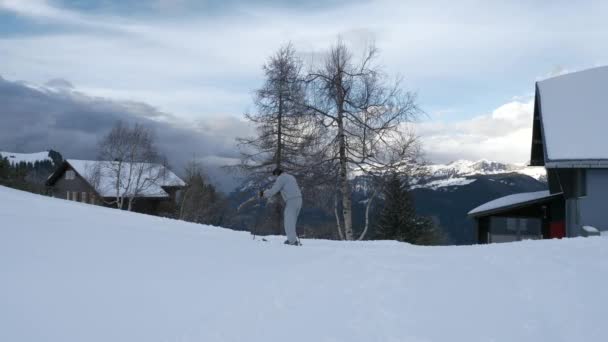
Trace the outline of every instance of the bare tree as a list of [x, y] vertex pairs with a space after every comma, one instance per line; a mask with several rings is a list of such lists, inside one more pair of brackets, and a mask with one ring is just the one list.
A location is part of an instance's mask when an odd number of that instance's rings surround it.
[[255, 99], [256, 113], [245, 114], [245, 118], [257, 127], [257, 136], [249, 138], [239, 138], [238, 141], [241, 148], [242, 160], [242, 168], [251, 173], [261, 172], [265, 173], [271, 168], [279, 167], [290, 171], [299, 168], [301, 158], [307, 145], [310, 127], [307, 123], [301, 103], [304, 96], [304, 89], [301, 75], [302, 63], [291, 44], [287, 44], [276, 52], [263, 67], [265, 78], [265, 84], [255, 92]]
[[363, 240], [368, 232], [370, 225], [370, 212], [374, 202], [378, 195], [385, 191], [390, 176], [395, 175], [408, 179], [422, 179], [426, 176], [427, 170], [422, 160], [419, 141], [411, 131], [400, 131], [388, 147], [384, 152], [381, 158], [386, 162], [373, 168], [368, 169], [365, 176], [368, 180], [367, 192], [370, 196], [366, 199], [365, 218], [364, 227], [357, 240]]
[[307, 78], [307, 97], [304, 106], [326, 130], [325, 147], [321, 149], [319, 162], [329, 163], [337, 169], [337, 186], [339, 194], [336, 203], [336, 210], [341, 209], [341, 215], [336, 215], [339, 233], [347, 240], [355, 239], [352, 222], [352, 209], [350, 179], [355, 174], [374, 174], [401, 167], [411, 161], [394, 158], [398, 154], [406, 155], [409, 146], [402, 131], [404, 123], [412, 120], [420, 111], [416, 104], [414, 93], [402, 91], [399, 80], [389, 83], [379, 67], [374, 64], [378, 51], [372, 46], [366, 50], [360, 59], [353, 58], [352, 51], [340, 41], [330, 49], [321, 65], [312, 67]]
[[[316, 139], [319, 135], [317, 131], [318, 126], [307, 114], [303, 106], [305, 91], [302, 74], [302, 61], [297, 57], [296, 52], [291, 44], [287, 44], [279, 49], [266, 63], [263, 67], [265, 81], [262, 87], [255, 92], [254, 103], [257, 110], [253, 113], [245, 114], [245, 118], [257, 128], [257, 136], [238, 139], [241, 155], [240, 170], [245, 172], [250, 181], [258, 188], [267, 186], [269, 171], [275, 168], [280, 168], [294, 174], [300, 181], [302, 186], [309, 182], [305, 178], [310, 176], [310, 161], [313, 157], [313, 148], [316, 144]], [[274, 233], [281, 233], [282, 205], [280, 201], [275, 201], [265, 209], [264, 216], [271, 218], [271, 222], [266, 222], [266, 228], [271, 227]]]
[[154, 145], [154, 137], [151, 131], [140, 124], [136, 124], [131, 127], [119, 121], [114, 126], [110, 132], [99, 142], [99, 151], [98, 155], [100, 162], [96, 163], [92, 175], [94, 186], [102, 193], [111, 193], [114, 199], [108, 203], [115, 205], [120, 209], [125, 208], [131, 211], [137, 198], [143, 195], [162, 195], [158, 193], [152, 193], [158, 190], [158, 184], [166, 175], [166, 162], [160, 155]]

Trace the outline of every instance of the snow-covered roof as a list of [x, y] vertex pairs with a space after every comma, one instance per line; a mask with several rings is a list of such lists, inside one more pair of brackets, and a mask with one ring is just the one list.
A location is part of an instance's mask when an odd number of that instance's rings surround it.
[[560, 194], [552, 194], [547, 190], [534, 192], [522, 193], [505, 196], [486, 203], [475, 208], [468, 213], [469, 216], [478, 216], [481, 214], [502, 209], [519, 207], [546, 199], [562, 195]]
[[608, 66], [604, 66], [554, 77], [537, 83], [540, 102], [540, 108], [546, 156], [545, 165], [551, 168], [551, 161], [586, 160], [608, 160], [608, 136], [605, 131], [608, 126], [608, 97], [606, 91], [608, 84]]
[[46, 161], [53, 161], [49, 156], [49, 152], [47, 151], [32, 153], [17, 153], [2, 151], [0, 151], [0, 158], [7, 158], [11, 164], [18, 164], [21, 162], [32, 163]]
[[[136, 192], [138, 197], [165, 197], [169, 196], [163, 187], [174, 187], [185, 186], [185, 182], [167, 168], [160, 164], [138, 163], [123, 163], [120, 180], [120, 193], [124, 195], [130, 195]], [[65, 161], [81, 176], [91, 185], [95, 188], [99, 195], [105, 197], [111, 197], [116, 196], [117, 172], [116, 173], [118, 162], [82, 160], [69, 159]], [[130, 175], [136, 174], [140, 172], [130, 172], [130, 170], [141, 170], [142, 177], [139, 184], [144, 184], [136, 190], [136, 186], [133, 186], [135, 177]]]

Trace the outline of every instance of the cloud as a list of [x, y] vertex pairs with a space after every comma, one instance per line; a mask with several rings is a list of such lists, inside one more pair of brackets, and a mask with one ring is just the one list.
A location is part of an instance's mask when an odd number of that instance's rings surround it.
[[[557, 64], [570, 68], [608, 61], [608, 48], [599, 43], [608, 33], [608, 25], [603, 17], [608, 5], [602, 1], [562, 2], [543, 7], [536, 1], [517, 1], [502, 3], [467, 0], [456, 3], [447, 0], [434, 2], [386, 0], [314, 2], [313, 6], [303, 7], [306, 2], [254, 1], [155, 1], [153, 7], [158, 11], [139, 16], [114, 3], [122, 11], [84, 10], [66, 5], [73, 2], [0, 0], [0, 8], [33, 21], [55, 23], [39, 32], [0, 38], [1, 74], [38, 83], [64, 76], [94, 95], [151, 103], [160, 109], [184, 118], [195, 118], [220, 112], [240, 115], [250, 103], [250, 93], [261, 81], [261, 65], [279, 45], [291, 40], [303, 55], [314, 55], [328, 46], [340, 35], [354, 44], [374, 37], [381, 52], [381, 63], [387, 67], [389, 74], [404, 74], [409, 87], [419, 91], [423, 105], [466, 108], [466, 99], [482, 91], [490, 92], [502, 100], [534, 81], [535, 77]], [[165, 14], [166, 8], [186, 9], [187, 15], [173, 16]], [[489, 82], [493, 84], [492, 89], [486, 89]]]
[[421, 139], [427, 158], [433, 162], [447, 162], [459, 159], [468, 159], [472, 160], [485, 159], [512, 163], [529, 161], [530, 155], [534, 102], [532, 98], [525, 101], [517, 100], [504, 104], [490, 113], [473, 117], [469, 119], [452, 122], [436, 120], [416, 124], [416, 130]]
[[[487, 158], [505, 161], [523, 161], [528, 160], [532, 101], [528, 98], [517, 98], [487, 114], [473, 116], [508, 100], [512, 94], [533, 93], [533, 82], [539, 77], [608, 62], [608, 47], [601, 43], [608, 34], [608, 24], [605, 19], [608, 1], [555, 2], [549, 6], [539, 1], [481, 2], [476, 0], [452, 1], [412, 1], [390, 0], [288, 2], [273, 0], [245, 1], [156, 0], [145, 5], [140, 1], [103, 1], [109, 8], [84, 9], [67, 6], [74, 1], [0, 0], [0, 12], [15, 14], [27, 24], [45, 22], [44, 29], [0, 37], [0, 73], [12, 79], [22, 79], [41, 85], [50, 79], [69, 79], [76, 87], [56, 81], [50, 84], [54, 92], [26, 87], [18, 105], [28, 110], [25, 122], [16, 114], [2, 120], [12, 124], [0, 137], [0, 143], [29, 150], [53, 143], [77, 156], [91, 150], [101, 131], [117, 118], [128, 117], [134, 120], [145, 120], [158, 129], [169, 149], [183, 160], [194, 154], [210, 162], [234, 158], [233, 136], [249, 128], [237, 118], [251, 106], [251, 91], [261, 84], [261, 64], [281, 44], [291, 40], [303, 56], [317, 56], [340, 35], [355, 47], [375, 38], [388, 74], [405, 75], [406, 86], [418, 91], [422, 108], [429, 112], [449, 108], [430, 120], [416, 125], [424, 140], [428, 157], [434, 161]], [[126, 8], [133, 4], [157, 11], [141, 14]], [[21, 114], [14, 103], [10, 101], [5, 108]]]
[[[195, 125], [183, 121], [170, 114], [161, 112], [146, 103], [120, 101], [90, 96], [76, 90], [67, 80], [54, 80], [45, 86], [36, 86], [0, 79], [0, 102], [3, 106], [0, 110], [0, 147], [4, 150], [16, 152], [33, 152], [52, 148], [59, 151], [67, 158], [96, 158], [96, 145], [100, 138], [109, 131], [118, 119], [128, 123], [140, 122], [152, 129], [156, 136], [159, 148], [169, 159], [174, 168], [179, 172], [188, 160], [195, 158], [203, 160], [208, 167], [212, 179], [219, 183], [224, 190], [228, 189], [234, 180], [218, 168], [237, 159], [239, 155], [235, 147], [235, 137], [252, 134], [248, 124], [239, 119], [226, 115], [206, 118]], [[50, 88], [49, 84], [60, 86]]]

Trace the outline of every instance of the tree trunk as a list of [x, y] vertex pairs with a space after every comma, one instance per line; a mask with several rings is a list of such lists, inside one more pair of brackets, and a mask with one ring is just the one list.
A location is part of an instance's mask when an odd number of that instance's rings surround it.
[[363, 240], [368, 231], [369, 225], [369, 213], [371, 206], [372, 203], [378, 193], [378, 189], [376, 189], [373, 194], [368, 201], [366, 206], [365, 219], [365, 226], [363, 231], [359, 237], [358, 240]]
[[185, 214], [185, 207], [187, 202], [187, 196], [191, 187], [190, 185], [189, 187], [187, 187], [183, 194], [181, 204], [179, 218], [180, 220], [184, 220]]
[[344, 236], [346, 240], [354, 240], [352, 225], [352, 208], [350, 187], [349, 187], [347, 158], [346, 151], [346, 139], [342, 119], [343, 113], [339, 113], [338, 125], [339, 155], [340, 165], [339, 180], [342, 196], [342, 210], [344, 226]]
[[283, 102], [282, 95], [279, 95], [278, 114], [277, 141], [276, 164], [276, 168], [280, 168], [281, 167], [282, 159], [282, 126], [283, 106]]
[[336, 188], [336, 190], [334, 204], [334, 212], [336, 220], [338, 235], [340, 240], [344, 240], [344, 235], [343, 235], [341, 223], [338, 210], [338, 192]]

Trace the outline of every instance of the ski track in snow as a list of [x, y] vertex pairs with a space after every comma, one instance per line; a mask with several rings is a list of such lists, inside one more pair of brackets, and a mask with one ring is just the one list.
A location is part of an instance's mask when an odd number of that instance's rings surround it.
[[607, 341], [608, 333], [605, 318], [608, 308], [608, 239], [604, 237], [540, 241], [478, 246], [438, 247], [421, 247], [389, 241], [365, 242], [341, 242], [303, 239], [303, 247], [284, 246], [282, 237], [269, 237], [267, 242], [252, 240], [250, 234], [44, 197], [0, 187], [0, 341], [114, 341], [366, 341]]

